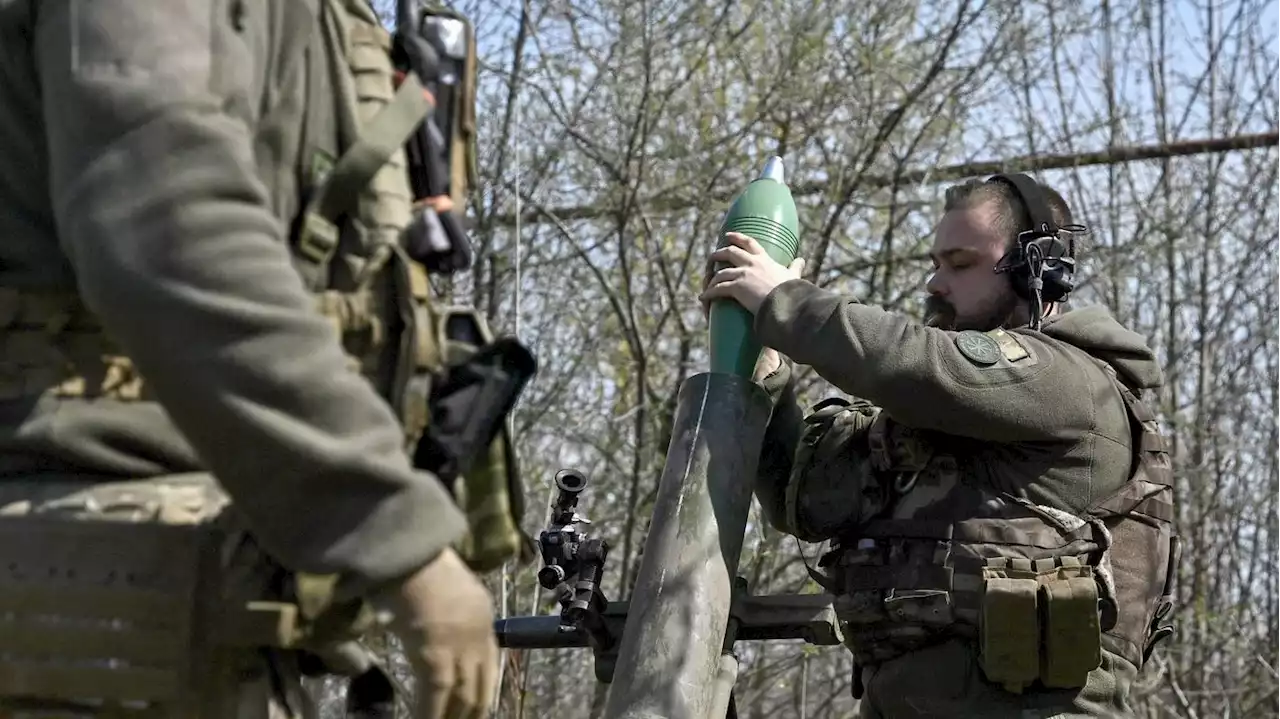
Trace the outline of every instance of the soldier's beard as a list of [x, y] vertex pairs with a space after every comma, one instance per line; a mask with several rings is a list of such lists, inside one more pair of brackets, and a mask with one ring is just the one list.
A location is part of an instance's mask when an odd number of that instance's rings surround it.
[[924, 314], [926, 326], [947, 330], [954, 330], [955, 312], [951, 304], [934, 295], [929, 295], [925, 301]]
[[952, 331], [970, 330], [987, 331], [998, 328], [1016, 326], [1019, 303], [1016, 296], [1011, 293], [1007, 296], [1003, 297], [988, 311], [974, 317], [957, 317], [954, 306], [942, 298], [932, 295], [926, 298], [924, 312], [926, 326]]

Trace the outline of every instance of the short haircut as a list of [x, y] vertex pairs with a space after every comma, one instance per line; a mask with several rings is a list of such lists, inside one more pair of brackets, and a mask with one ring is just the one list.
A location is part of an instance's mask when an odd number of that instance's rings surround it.
[[[990, 202], [996, 203], [996, 229], [1005, 239], [1008, 245], [1012, 246], [1020, 232], [1030, 229], [1031, 219], [1025, 206], [1013, 188], [1004, 182], [990, 182], [974, 179], [945, 189], [944, 212], [971, 208]], [[1073, 223], [1071, 210], [1062, 195], [1047, 185], [1037, 181], [1036, 185], [1043, 195], [1054, 223], [1060, 228]]]

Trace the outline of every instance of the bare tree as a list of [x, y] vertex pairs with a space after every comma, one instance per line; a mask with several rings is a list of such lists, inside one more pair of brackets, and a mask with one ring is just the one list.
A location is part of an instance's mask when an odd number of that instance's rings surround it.
[[[1100, 0], [1081, 2], [978, 0], [689, 2], [685, 0], [500, 0], [459, 5], [477, 25], [482, 55], [479, 124], [480, 183], [470, 213], [479, 260], [473, 274], [437, 286], [442, 299], [482, 306], [502, 331], [517, 331], [538, 353], [542, 372], [517, 411], [518, 444], [531, 492], [527, 529], [538, 531], [555, 469], [575, 465], [594, 479], [588, 512], [613, 547], [605, 589], [624, 598], [634, 580], [681, 381], [706, 365], [705, 323], [695, 296], [726, 202], [772, 154], [783, 154], [802, 209], [802, 247], [810, 280], [894, 311], [918, 312], [929, 239], [944, 182], [1006, 169], [1033, 170], [1063, 191], [1093, 232], [1078, 301], [1101, 303], [1152, 342], [1163, 362], [1167, 382], [1155, 399], [1175, 445], [1182, 557], [1177, 636], [1165, 644], [1138, 687], [1140, 712], [1147, 717], [1269, 716], [1277, 701], [1277, 383], [1275, 260], [1277, 237], [1277, 60], [1273, 5], [1256, 0]], [[781, 644], [743, 647], [738, 700], [756, 716], [848, 717], [854, 714], [847, 652]], [[509, 652], [499, 717], [593, 717], [603, 696], [585, 651]], [[741, 569], [756, 592], [816, 591], [802, 565], [818, 552], [763, 525], [754, 517]], [[528, 566], [491, 579], [509, 614], [554, 611]], [[810, 403], [834, 391], [810, 372], [803, 391]]]

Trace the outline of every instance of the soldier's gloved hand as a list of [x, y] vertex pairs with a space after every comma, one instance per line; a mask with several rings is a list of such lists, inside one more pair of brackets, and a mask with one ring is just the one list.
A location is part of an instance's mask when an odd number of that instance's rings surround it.
[[499, 651], [493, 629], [494, 619], [491, 594], [453, 550], [447, 549], [438, 557], [395, 588], [388, 590], [378, 597], [378, 604], [392, 612], [391, 629], [401, 641], [416, 678], [416, 696], [415, 719], [479, 719], [487, 715], [495, 692], [498, 673]]

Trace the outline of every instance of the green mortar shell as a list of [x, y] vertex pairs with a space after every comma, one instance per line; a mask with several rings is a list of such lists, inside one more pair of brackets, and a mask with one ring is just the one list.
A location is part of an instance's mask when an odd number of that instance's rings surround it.
[[[730, 206], [720, 229], [718, 248], [726, 244], [725, 235], [730, 232], [739, 232], [755, 239], [772, 259], [784, 266], [789, 266], [795, 259], [799, 250], [797, 209], [791, 192], [783, 179], [781, 160], [773, 157], [766, 165], [761, 177], [750, 183]], [[733, 300], [718, 300], [712, 303], [709, 321], [710, 371], [751, 377], [762, 350], [754, 335], [752, 314]], [[724, 264], [717, 264], [716, 270], [723, 268]]]

